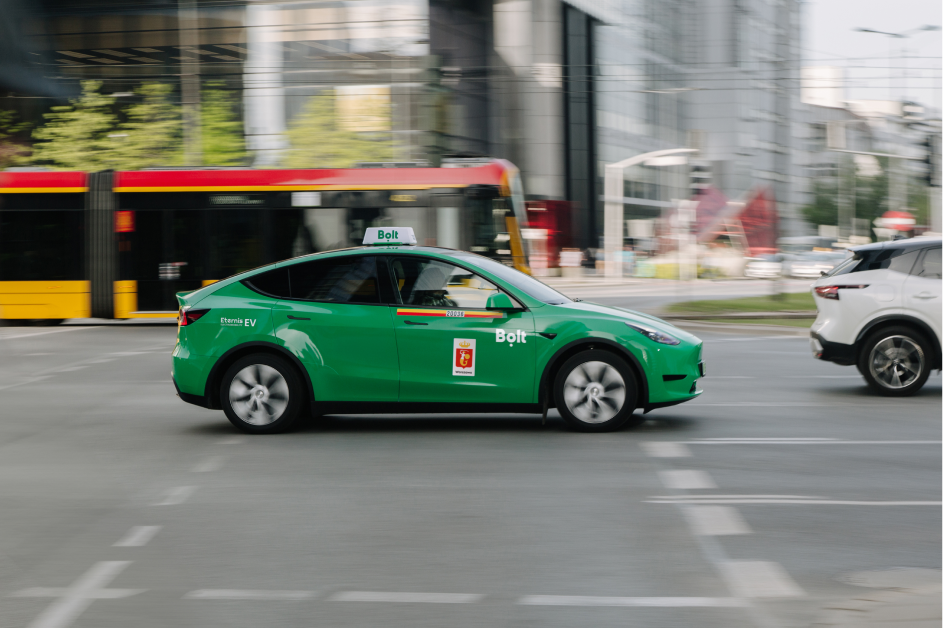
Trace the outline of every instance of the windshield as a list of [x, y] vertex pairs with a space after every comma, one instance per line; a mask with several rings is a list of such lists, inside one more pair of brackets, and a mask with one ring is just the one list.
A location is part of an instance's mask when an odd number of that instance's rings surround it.
[[547, 304], [558, 305], [572, 302], [569, 298], [536, 279], [517, 270], [495, 261], [481, 256], [465, 255], [455, 255], [456, 258], [485, 270], [532, 297]]

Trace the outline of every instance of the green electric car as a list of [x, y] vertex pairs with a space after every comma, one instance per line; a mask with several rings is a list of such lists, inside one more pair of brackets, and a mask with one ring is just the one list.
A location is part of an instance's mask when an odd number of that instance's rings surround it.
[[179, 294], [178, 338], [173, 353], [172, 378], [182, 401], [222, 411], [237, 428], [254, 435], [287, 430], [305, 415], [446, 412], [513, 412], [544, 413], [553, 406], [574, 429], [599, 433], [642, 421], [641, 413], [698, 397], [697, 379], [704, 377], [701, 340], [661, 320], [630, 310], [571, 300], [530, 276], [488, 258], [462, 251], [416, 245], [410, 228], [370, 228], [363, 247], [307, 255], [244, 272], [192, 292]]

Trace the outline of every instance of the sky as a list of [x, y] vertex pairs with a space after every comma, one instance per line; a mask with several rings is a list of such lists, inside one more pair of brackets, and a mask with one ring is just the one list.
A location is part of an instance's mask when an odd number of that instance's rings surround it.
[[[804, 2], [803, 65], [837, 65], [846, 67], [846, 99], [899, 99], [903, 96], [941, 110], [941, 91], [940, 74], [943, 39], [940, 31], [919, 33], [907, 39], [896, 39], [877, 34], [854, 32], [854, 28], [861, 27], [890, 32], [900, 32], [926, 25], [943, 26], [943, 3], [939, 0], [813, 0]], [[891, 62], [894, 72], [888, 73], [889, 45], [893, 50]], [[900, 59], [900, 48], [906, 48], [906, 59]], [[900, 70], [905, 64], [907, 68], [906, 74]]]

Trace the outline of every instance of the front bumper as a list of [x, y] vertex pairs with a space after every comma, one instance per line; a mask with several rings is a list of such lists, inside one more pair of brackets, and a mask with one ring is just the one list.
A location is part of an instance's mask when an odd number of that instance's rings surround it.
[[816, 332], [810, 332], [810, 347], [815, 358], [825, 361], [829, 361], [841, 365], [854, 365], [857, 361], [857, 346], [828, 341]]

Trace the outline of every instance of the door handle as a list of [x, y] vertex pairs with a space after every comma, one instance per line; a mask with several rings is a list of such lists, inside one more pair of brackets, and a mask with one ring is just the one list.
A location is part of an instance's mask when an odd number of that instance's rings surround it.
[[287, 314], [287, 318], [294, 320], [300, 320], [309, 321], [310, 319], [311, 318], [300, 317], [296, 317], [292, 315], [289, 314], [288, 316]]
[[931, 299], [936, 298], [937, 295], [932, 294], [928, 292], [922, 292], [915, 295], [914, 294], [914, 298], [923, 299]]
[[406, 320], [403, 322], [408, 325], [428, 325], [428, 323], [421, 322], [417, 322]]

